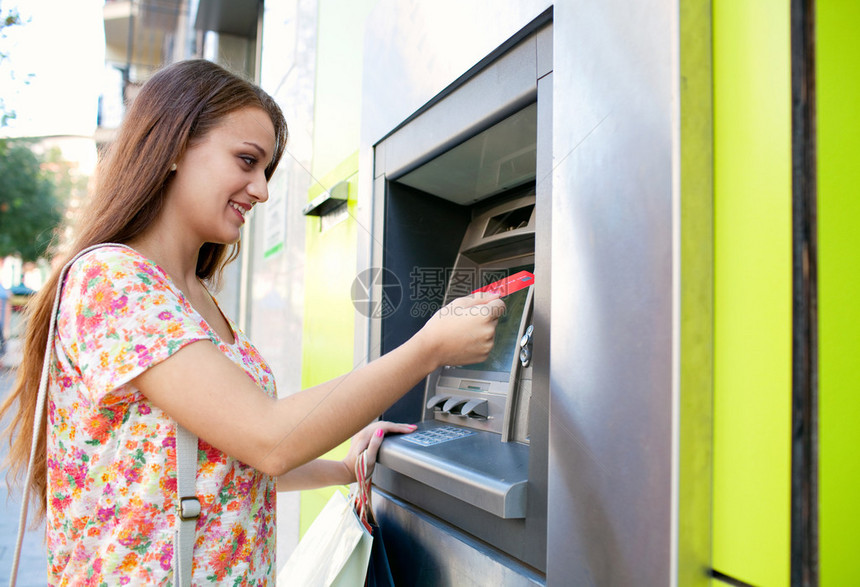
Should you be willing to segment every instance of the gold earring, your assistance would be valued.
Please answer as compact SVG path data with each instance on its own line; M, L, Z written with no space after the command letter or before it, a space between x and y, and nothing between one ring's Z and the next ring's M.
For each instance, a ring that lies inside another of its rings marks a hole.
M172 171L176 171L177 169L177 165L175 162L171 165L170 170Z

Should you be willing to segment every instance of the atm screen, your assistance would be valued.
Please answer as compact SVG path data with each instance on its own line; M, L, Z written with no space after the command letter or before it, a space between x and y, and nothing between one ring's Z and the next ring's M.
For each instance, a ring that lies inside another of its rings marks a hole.
M480 363L460 366L464 369L485 372L510 372L513 359L519 348L519 334L522 317L529 289L527 288L510 294L503 299L506 305L505 314L499 318L495 336L493 349L487 359Z
M487 359L480 363L458 366L458 368L473 371L510 373L513 359L515 355L519 350L519 333L526 302L530 288L526 288L515 292L503 298L506 308L504 315L500 318L497 326L493 349ZM498 279L500 273L506 275L513 275L521 271L534 272L534 264L526 264L499 271L482 271L483 276L492 276L493 280Z

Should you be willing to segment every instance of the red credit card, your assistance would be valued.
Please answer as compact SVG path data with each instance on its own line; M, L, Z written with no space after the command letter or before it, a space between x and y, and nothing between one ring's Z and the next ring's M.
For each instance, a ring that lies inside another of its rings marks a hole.
M534 284L535 279L533 274L527 271L521 271L517 273L475 290L472 293L486 292L497 293L502 297L506 296Z

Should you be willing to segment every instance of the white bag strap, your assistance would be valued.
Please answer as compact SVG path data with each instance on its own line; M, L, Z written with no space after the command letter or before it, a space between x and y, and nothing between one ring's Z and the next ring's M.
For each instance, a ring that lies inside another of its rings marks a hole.
M190 585L193 548L196 520L200 512L200 505L195 495L197 443L197 437L177 424L176 440L177 460L177 480L180 514L180 527L178 531L174 552L180 551L178 568L179 584L185 586ZM55 333L57 316L62 289L69 269L80 257L95 249L106 246L116 246L128 248L124 245L113 243L101 243L84 249L64 265L59 276L52 309L35 410L33 432L28 466L23 488L18 533L10 577L10 587L15 587L26 525L29 502L29 491L33 477L35 460L47 396L47 383Z
M174 547L175 568L177 575L177 584L181 587L189 587L191 583L193 552L196 535L196 522L201 510L200 503L195 493L197 461L198 438L177 423L176 429L177 488L179 499L178 527Z
M356 483L350 497L350 502L361 522L369 529L369 525L375 522L375 517L373 513L371 487L372 479L368 472L366 449L360 453L355 462L354 467L356 478Z

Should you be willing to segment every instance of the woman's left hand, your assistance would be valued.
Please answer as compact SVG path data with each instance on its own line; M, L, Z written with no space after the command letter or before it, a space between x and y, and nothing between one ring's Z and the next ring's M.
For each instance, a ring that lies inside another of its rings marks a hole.
M348 454L343 460L344 465L350 473L353 483L355 479L355 462L362 451L367 450L366 460L368 478L372 473L379 448L386 433L410 433L416 430L417 426L410 424L404 424L385 421L375 421L354 435L351 439Z

